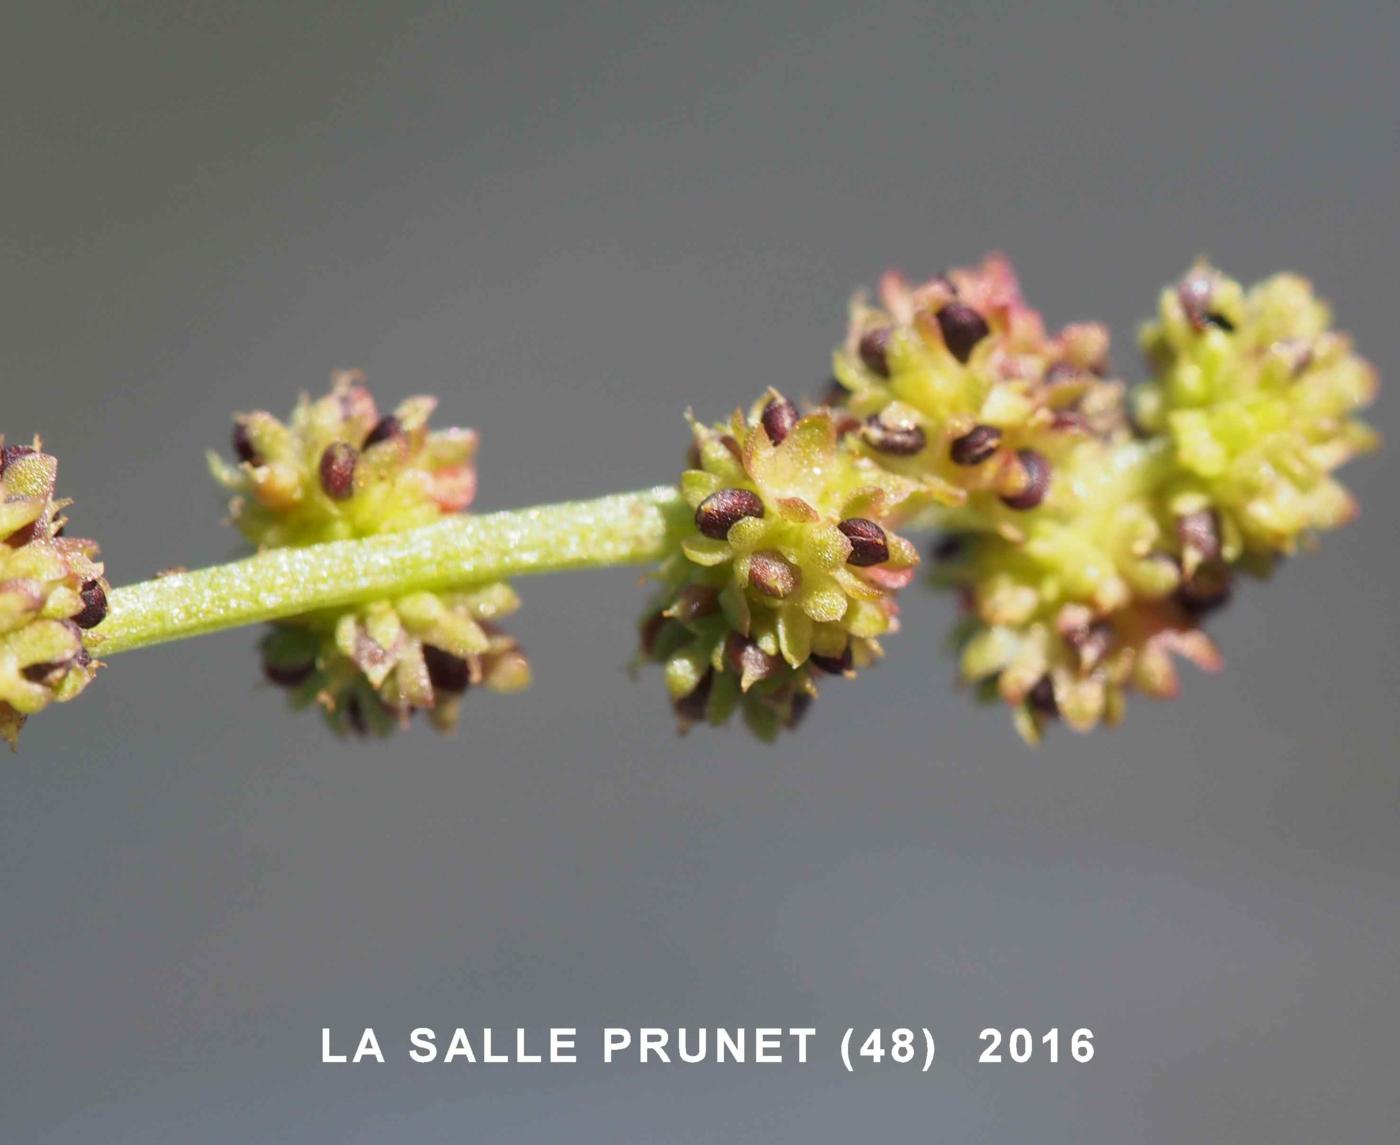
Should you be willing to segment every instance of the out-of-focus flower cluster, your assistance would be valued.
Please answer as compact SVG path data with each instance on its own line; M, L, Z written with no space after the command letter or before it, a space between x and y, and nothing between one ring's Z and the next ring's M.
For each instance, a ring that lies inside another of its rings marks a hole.
M0 438L0 735L13 746L25 719L53 702L71 700L90 682L98 665L84 647L82 632L99 624L107 614L107 587L95 542L64 536L66 501L55 501L56 459L42 451L38 440L29 445L6 445Z
M1377 444L1374 432L1353 415L1373 398L1378 384L1373 368L1353 352L1349 338L1330 329L1330 313L1305 280L1289 273L1271 277L1248 291L1203 263L1161 294L1157 320L1145 328L1142 341L1156 379L1136 392L1135 416L1145 432L1164 436L1170 442L1175 470L1162 491L1169 509L1180 517L1203 511L1215 513L1222 558L1230 563L1245 557L1266 561L1294 551L1300 542L1350 521L1357 511L1350 493L1331 475L1338 467Z
M1213 670L1221 660L1201 621L1228 600L1234 571L1267 572L1274 559L1352 515L1352 500L1330 473L1373 441L1353 413L1375 391L1374 373L1328 325L1327 311L1296 276L1277 276L1250 291L1201 265L1163 294L1159 318L1143 335L1155 379L1138 391L1130 418L1126 387L1109 374L1109 336L1101 325L1077 322L1053 333L1023 299L1010 265L994 257L916 286L887 274L876 302L854 300L847 338L835 355L828 407L803 418L776 394L728 427L696 428L697 456L682 486L696 513L696 533L664 569L667 592L644 626L644 650L666 664L671 691L684 720L722 719L739 701L760 731L791 721L812 693L813 666L860 664L871 656L865 616L895 616L894 595L913 563L906 556L858 575L813 540L849 515L875 518L883 536L906 524L937 524L935 581L956 589L966 612L957 632L963 674L983 696L1010 704L1018 731L1033 742L1054 719L1082 731L1120 718L1129 689L1166 697L1178 689L1174 655ZM811 575L829 567L839 589L874 581L880 593L845 613L830 584ZM880 490L879 509L868 512L847 500L866 487ZM811 648L785 634L810 619ZM786 453L800 428L803 447Z
M802 417L791 403L773 391L746 415L738 410L728 422L713 426L694 423L691 466L682 477L681 493L694 512L694 530L657 574L664 585L642 622L643 657L664 664L666 684L683 727L695 722L723 723L737 708L754 731L766 739L800 721L823 676L852 676L880 655L878 638L898 627L893 592L911 579L918 560L916 549L889 524L916 490L915 483L887 471L842 442L839 416L824 408Z
M286 423L263 411L236 417L233 441L236 464L210 454L213 476L234 494L229 508L234 522L258 549L311 544L416 528L467 508L474 498L476 435L471 429L428 429L435 399L415 396L382 415L357 371L335 376L330 393L316 400L304 397ZM442 729L454 727L462 694L477 684L498 691L515 691L529 684L529 666L515 641L496 624L519 606L509 585L497 583L457 592L423 592L349 608L307 614L274 623L261 645L266 678L287 690L296 707L318 702L335 729L359 734L387 732L421 709Z

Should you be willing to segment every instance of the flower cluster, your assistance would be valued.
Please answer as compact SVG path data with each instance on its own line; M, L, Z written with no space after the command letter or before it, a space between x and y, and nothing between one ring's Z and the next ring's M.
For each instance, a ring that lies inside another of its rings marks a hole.
M1231 563L1247 557L1257 564L1294 551L1300 540L1348 522L1357 512L1349 492L1330 475L1340 466L1376 444L1373 431L1351 415L1373 398L1378 383L1372 366L1353 353L1348 338L1329 329L1329 313L1304 279L1288 274L1273 276L1248 291L1203 263L1162 293L1157 320L1145 329L1142 340L1156 379L1138 391L1135 414L1144 431L1167 438L1173 454L1173 472L1162 493L1177 518L1213 513L1221 559Z
M30 445L6 445L0 438L0 735L13 746L25 719L51 703L72 699L90 682L98 665L85 650L82 633L107 617L107 587L95 542L64 536L66 502L54 500L57 462L41 450L38 440Z
M233 437L236 465L210 454L213 476L234 493L230 508L234 523L258 549L311 544L415 528L466 509L474 498L476 435L471 430L427 428L436 401L427 397L410 398L383 416L358 372L336 374L329 394L316 400L303 397L287 423L261 411L237 417ZM287 691L296 707L318 702L337 731L384 733L422 709L444 730L454 726L461 695L475 684L499 691L516 691L529 683L529 666L518 646L496 623L519 606L509 585L496 583L452 592L421 592L346 609L333 609L275 622L261 645L266 678Z
M682 495L694 512L693 528L657 574L665 585L642 622L642 656L665 665L666 684L683 727L695 722L723 723L738 707L751 728L765 739L798 722L815 693L821 675L850 676L880 655L878 637L898 627L894 592L911 580L919 556L912 545L893 531L891 523L918 491L915 484L861 456L831 409L801 415L787 399L773 391L746 415L737 410L729 422L711 427L694 422L691 466L681 480Z
M667 587L643 625L643 652L662 663L682 722L723 720L737 704L764 734L795 720L814 691L814 671L849 671L873 658L875 637L894 626L893 592L907 580L913 563L903 541L884 545L904 523L939 526L934 582L957 589L966 614L958 630L962 672L983 697L1008 703L1021 735L1034 742L1053 719L1080 731L1120 719L1128 690L1169 697L1179 688L1173 656L1213 671L1221 661L1201 622L1229 599L1234 571L1266 572L1273 559L1352 515L1352 500L1330 473L1373 441L1353 413L1375 391L1374 373L1328 325L1327 312L1295 276L1278 276L1249 291L1202 265L1163 294L1159 318L1143 335L1155 380L1137 390L1130 415L1127 387L1110 375L1108 332L1099 324L1075 323L1053 332L1024 300L1010 264L996 256L917 285L887 274L875 304L860 296L852 304L847 339L835 353L829 407L803 417L776 393L725 427L697 427L693 464L681 483L697 529L661 571ZM846 519L867 518L881 558L862 566L863 527Z

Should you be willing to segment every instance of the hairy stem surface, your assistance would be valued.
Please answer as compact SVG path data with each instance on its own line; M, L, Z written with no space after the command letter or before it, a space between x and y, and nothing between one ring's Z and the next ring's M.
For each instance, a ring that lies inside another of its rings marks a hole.
M452 518L415 530L297 548L271 550L237 562L163 577L113 590L106 619L86 636L91 651L102 656L248 624L420 591L451 589L514 575L651 563L668 552L669 539L690 514L675 488L662 486L642 491L477 516Z

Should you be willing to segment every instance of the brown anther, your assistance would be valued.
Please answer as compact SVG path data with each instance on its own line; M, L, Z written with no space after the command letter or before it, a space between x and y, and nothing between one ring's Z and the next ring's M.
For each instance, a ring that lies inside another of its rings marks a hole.
M703 535L718 540L725 540L734 524L745 518L761 518L765 515L763 503L756 493L738 487L719 490L705 498L697 508L694 517L696 526Z
M861 337L858 344L858 352L862 361L871 372L883 378L888 378L890 374L888 351L893 331L888 326L866 331Z
M240 420L235 422L234 428L232 432L232 446L235 454L241 462L255 465L260 464L261 459L253 443L246 423Z
M709 585L692 584L685 587L678 595L672 611L674 618L684 622L691 622L712 614L719 609L719 590Z
M872 448L879 452L892 456L913 456L922 451L926 444L926 436L923 429L916 425L891 426L881 421L878 415L874 415L867 421L864 431L865 438Z
M966 363L978 343L988 336L990 329L984 317L975 309L962 302L950 302L939 310L936 317L946 346L951 354L960 362Z
M369 432L362 444L362 448L367 449L384 441L404 436L403 424L397 416L391 414L383 417Z
M68 660L33 663L21 668L21 675L30 682L43 685L56 685L73 664L73 659Z
M1213 562L1197 569L1193 576L1183 580L1176 592L1177 600L1188 613L1197 618L1203 617L1225 606L1230 600L1232 593L1230 570L1222 563Z
M1034 509L1042 503L1049 489L1051 474L1050 462L1036 450L1022 449L1015 454L1021 480L1018 492L1000 494L1001 501L1010 508L1021 511Z
M961 557L967 551L967 539L966 534L950 533L939 537L935 540L930 550L930 555L935 562L947 562Z
M319 478L322 489L329 498L335 501L345 501L354 495L355 475L359 452L349 443L338 441L328 446L322 453L319 464Z
M950 456L953 462L960 466L975 466L985 461L994 455L999 447L1002 437L1002 430L991 425L981 424L975 426L968 432L954 439L950 445Z
M791 699L789 712L785 721L785 727L790 730L794 729L802 722L810 708L813 697L807 692L796 692Z
M752 554L749 560L748 582L755 590L768 597L779 599L789 596L800 584L800 572L777 553L763 551Z
M669 618L662 612L658 611L648 616L641 626L640 635L640 644L643 655L649 657L653 655L661 632Z
M888 542L884 529L873 521L863 518L850 518L840 522L836 528L851 541L851 551L846 563L859 567L868 567L881 564L889 558Z
M1031 708L1042 715L1051 718L1058 717L1059 711L1052 679L1049 675L1044 675L1036 683L1027 694L1027 700Z
M105 590L98 580L90 580L81 585L80 596L84 604L83 609L70 619L81 629L90 629L101 623L107 617L108 605Z
M699 722L704 720L714 679L713 669L706 671L692 691L674 702L674 707L678 715L689 722Z
M263 672L266 679L276 686L288 689L298 687L311 677L316 667L314 661L290 664L278 664L268 661L263 662Z
M849 643L836 658L812 653L809 660L813 666L829 674L844 676L850 674L853 668L853 657Z
M1213 561L1221 555L1221 541L1218 516L1214 510L1206 508L1180 516L1176 523L1178 539L1183 546L1192 550L1203 560Z
M345 715L350 730L356 735L362 737L368 735L369 727L359 695L351 695L345 704Z
M458 695L466 691L471 683L471 672L469 663L464 659L435 646L425 644L422 649L429 680L435 691L447 694Z
M785 399L775 397L768 401L762 411L761 422L768 437L776 445L781 444L787 437L799 419L799 414L794 404Z
M774 674L781 666L781 659L766 652L755 642L736 632L732 632L726 637L724 649L726 661L732 670L744 680L762 680Z

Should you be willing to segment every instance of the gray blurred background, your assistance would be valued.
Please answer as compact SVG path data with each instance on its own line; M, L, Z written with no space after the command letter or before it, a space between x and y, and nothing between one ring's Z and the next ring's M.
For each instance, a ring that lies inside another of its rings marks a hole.
M475 697L455 740L417 728L387 745L341 745L259 685L251 631L121 657L80 702L32 722L21 755L0 762L0 1140L7 1142L844 1142L860 1136L966 1142L1378 1142L1395 1140L1399 868L1395 450L1350 470L1364 517L1219 618L1228 672L1188 679L1177 704L1135 703L1121 731L1023 749L1002 712L972 706L942 648L951 602L914 593L886 664L854 685L829 687L800 735L764 749L733 730L676 738L658 679L625 676L641 595L629 570L524 581L520 631L538 666L528 697ZM1111 321L1120 370L1138 376L1132 334L1163 284L1203 251L1245 279L1289 267L1309 273L1385 376L1396 376L1397 6L888 4L46 4L10 5L0 39L2 428L46 436L79 530L101 538L115 583L236 551L201 452L226 445L231 410L283 409L339 366L362 365L385 398L436 390L445 417L483 430L482 508L641 487L678 471L687 405L715 417L769 385L816 393L852 290L892 263L920 276L1004 248L1049 318ZM819 1066L705 1069L406 1066L402 1040L414 1025L815 1024L827 1035ZM932 1074L841 1072L829 1035L880 1023L933 1025L942 1045ZM1100 1051L1092 1065L976 1065L979 1029L1092 1026ZM392 1065L321 1066L319 1031L376 1025Z

